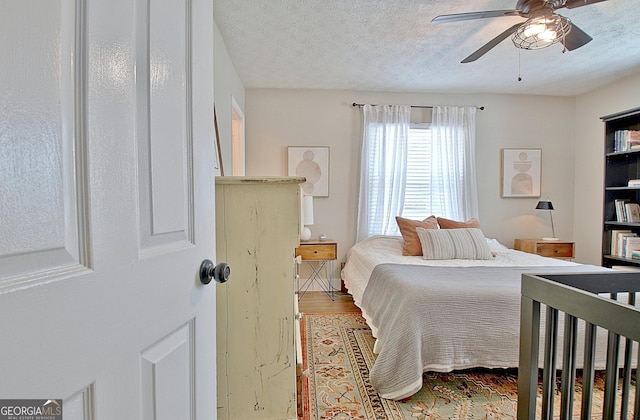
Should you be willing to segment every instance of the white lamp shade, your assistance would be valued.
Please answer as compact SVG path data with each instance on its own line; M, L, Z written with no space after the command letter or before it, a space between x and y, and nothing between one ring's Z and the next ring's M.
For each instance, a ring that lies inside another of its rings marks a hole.
M314 196L306 195L303 198L303 224L306 226L315 224L314 223L313 198Z

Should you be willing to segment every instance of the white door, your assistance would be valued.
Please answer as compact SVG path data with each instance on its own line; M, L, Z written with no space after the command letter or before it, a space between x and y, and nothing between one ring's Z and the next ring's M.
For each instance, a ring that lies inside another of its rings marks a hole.
M214 248L213 19L211 0L8 0L0 2L0 267L0 399L62 399L64 419L166 419L177 420L216 418L215 359L215 283L202 286L197 273L202 259L216 257Z

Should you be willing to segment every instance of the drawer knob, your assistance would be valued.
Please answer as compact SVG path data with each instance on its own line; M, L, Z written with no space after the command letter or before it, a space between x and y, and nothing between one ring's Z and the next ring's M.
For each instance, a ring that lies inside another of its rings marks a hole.
M314 250L314 254L318 254L318 250Z

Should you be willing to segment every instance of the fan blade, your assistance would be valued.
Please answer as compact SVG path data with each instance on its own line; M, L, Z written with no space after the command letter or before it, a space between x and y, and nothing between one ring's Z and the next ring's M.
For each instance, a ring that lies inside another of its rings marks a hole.
M575 24L571 23L571 29L568 34L566 34L562 42L567 50L571 51L583 46L591 41L592 37L587 34L578 27Z
M479 19L509 16L521 16L521 12L517 10L496 10L494 11L471 12L467 13L451 14L437 16L430 21L435 24Z
M521 23L517 23L484 45L479 49L469 56L460 63L467 63L475 61L481 57L504 40L514 33L517 28L523 24Z
M580 7L597 3L602 2L608 0L568 0L563 7L565 7L569 9Z

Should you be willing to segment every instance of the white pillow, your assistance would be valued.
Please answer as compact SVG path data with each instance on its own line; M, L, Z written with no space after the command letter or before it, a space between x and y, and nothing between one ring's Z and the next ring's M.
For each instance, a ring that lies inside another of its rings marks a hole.
M496 239L488 238L486 238L487 244L488 242L489 247L492 252L503 251L509 251L509 248L501 243Z
M424 259L431 260L456 259L472 259L483 260L492 259L493 257L483 233L480 229L476 228L444 229L426 229L418 227L416 230L421 243Z

